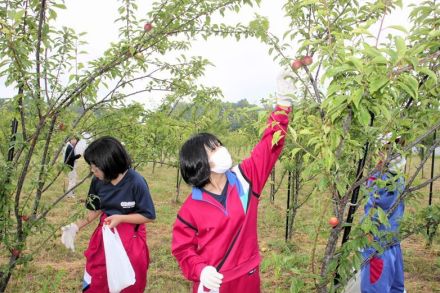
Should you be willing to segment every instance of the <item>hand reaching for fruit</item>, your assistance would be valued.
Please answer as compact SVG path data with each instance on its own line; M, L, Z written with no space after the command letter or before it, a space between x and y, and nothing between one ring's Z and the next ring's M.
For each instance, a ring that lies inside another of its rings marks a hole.
M284 107L290 107L292 104L295 105L299 102L299 99L297 93L296 81L297 79L291 71L282 70L278 75L276 80L277 90L277 104Z

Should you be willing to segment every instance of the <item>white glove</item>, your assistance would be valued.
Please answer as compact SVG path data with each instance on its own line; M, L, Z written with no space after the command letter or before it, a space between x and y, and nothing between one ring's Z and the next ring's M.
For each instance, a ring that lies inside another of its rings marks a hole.
M71 251L75 251L74 244L75 238L78 231L78 226L74 223L72 223L63 227L62 228L62 234L61 241L65 246L67 248L73 250Z
M199 284L198 288L197 293L208 293L206 292L212 293L220 293L219 289L214 289L207 291L205 291L204 287L205 288L202 284L203 283L199 283Z
M394 173L401 173L404 171L406 163L406 159L400 155L398 157L390 161L388 166L388 170Z
M211 266L207 266L201 271L200 280L201 284L205 287L211 290L217 290L219 289L222 282L223 276L222 274L218 273L215 267Z
M390 143L390 139L391 139L393 134L391 133L393 132L389 132L385 134L380 134L377 139L379 142L381 146L388 145L386 144Z
M277 92L276 91L277 99L277 104L281 106L289 107L293 104L298 103L297 88L295 84L296 80L294 76L292 71L282 70L278 75L276 80Z

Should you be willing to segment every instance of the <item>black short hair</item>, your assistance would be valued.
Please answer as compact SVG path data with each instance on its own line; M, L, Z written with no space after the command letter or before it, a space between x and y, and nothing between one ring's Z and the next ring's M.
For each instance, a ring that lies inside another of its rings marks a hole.
M209 133L200 133L193 136L185 142L181 148L179 156L180 169L182 177L187 184L200 188L210 182L211 169L209 164L208 155L205 148L206 147L213 150L217 147L222 145L221 141L215 136Z
M84 153L84 158L89 165L94 164L98 168L104 173L104 178L107 182L117 178L119 174L121 174L131 167L131 160L127 152L121 143L116 138L108 136L104 136L92 142L86 149Z

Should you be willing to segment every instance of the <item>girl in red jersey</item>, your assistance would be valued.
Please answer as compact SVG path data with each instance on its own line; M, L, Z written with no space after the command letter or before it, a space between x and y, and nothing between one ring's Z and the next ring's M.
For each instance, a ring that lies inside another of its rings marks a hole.
M233 167L231 156L218 138L208 133L197 134L185 142L180 151L180 168L184 181L192 186L192 192L183 204L177 215L173 228L172 251L185 277L193 282L193 292L218 292L260 292L259 266L261 259L259 252L257 234L257 213L260 194L282 150L288 122L288 115L290 111L291 97L295 90L291 81L287 80L284 72L278 80L278 104L269 117L266 129L260 141L254 148L250 157ZM276 132L282 138L272 145Z

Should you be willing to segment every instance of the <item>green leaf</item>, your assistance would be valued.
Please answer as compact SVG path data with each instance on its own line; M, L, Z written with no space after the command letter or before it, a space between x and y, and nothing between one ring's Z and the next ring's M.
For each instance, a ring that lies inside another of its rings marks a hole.
M341 90L341 86L340 83L336 82L332 82L328 88L327 91L327 96L329 97L333 95L335 93Z
M305 135L314 134L308 129L303 129L298 133L301 135Z
M418 61L417 57L413 56L408 56L410 57L406 57L405 56L404 61L409 63L414 68L416 68L419 64L419 59Z
M281 130L276 131L273 135L272 140L272 147L277 144L282 137L283 137L281 133Z
M407 93L412 97L417 100L418 98L418 81L411 75L407 74L403 75L403 73L399 78L398 85Z
M26 10L18 10L20 11L16 11L13 15L14 20L17 22L19 22L24 15L25 11Z
M415 97L419 96L418 95L418 89L419 83L417 79L411 75L407 75L406 78L407 83L409 86L413 91L415 93Z
M388 61L384 56L380 55L375 57L371 60L371 63L376 64L387 64L388 62Z
M332 149L336 149L336 147L338 147L341 141L341 136L335 132L331 132L330 137L330 145Z
M290 150L290 156L293 158L298 152L302 150L301 148L294 148Z
M377 212L378 218L380 223L388 227L390 227L390 224L387 217L386 213L379 207L377 208Z
M344 65L331 68L325 72L327 73L324 74L323 81L326 78L335 76L336 75L343 72L347 71L351 69L351 66L344 64Z
M329 108L333 110L334 109L341 105L345 102L347 101L347 96L343 95L337 95L339 96L335 96L333 99L329 99L330 103L330 107Z
M425 67L421 67L417 68L417 71L421 73L425 74L435 81L436 84L437 82L437 77L435 73L431 70Z
M335 161L335 159L333 153L330 148L323 148L322 151L323 152L324 164L326 168L327 171L330 171ZM342 192L341 193L342 195Z
M439 37L440 35L440 30L432 30L429 34L430 37L435 38Z
M405 54L407 49L406 46L405 42L403 38L399 36L396 36L395 38L395 42L397 51L397 55L400 57L403 57Z
M309 5L314 4L318 2L318 0L304 0L299 2L300 7Z
M404 27L400 25L392 25L387 27L390 28L398 30L403 32L407 34L408 32L405 27Z
M289 125L288 127L289 131L289 133L292 137L295 142L297 139L297 133L295 129Z
M365 36L374 37L368 29L360 27L357 27L352 30L353 35L354 34L363 35Z
M328 187L329 183L328 179L326 177L322 177L319 182L318 185L318 189L321 191L325 190Z
M414 94L412 90L403 82L398 81L397 84L398 88L399 87L410 96L414 98Z
M360 59L354 57L350 57L349 59L348 57L348 61L354 65L359 72L362 72L363 67L362 62Z
M351 97L352 99L352 101L356 108L359 108L359 105L361 100L364 93L364 92L363 88L358 88L358 89L354 91Z
M396 64L398 60L398 56L397 52L391 49L384 49L385 52L390 56L390 60L393 65L395 65Z
M381 52L375 48L365 43L362 45L364 46L364 50L363 52L367 55L374 58L375 57L382 56Z
M57 14L55 10L51 9L49 9L49 19L55 19L57 18Z
M358 121L364 126L368 126L370 123L370 119L371 119L369 111L364 107L361 107L357 113L358 114L357 117Z
M58 3L54 3L53 6L60 9L66 9L66 5L64 4Z
M371 82L369 86L369 91L371 95L387 84L389 81L387 78L383 77L377 77Z

